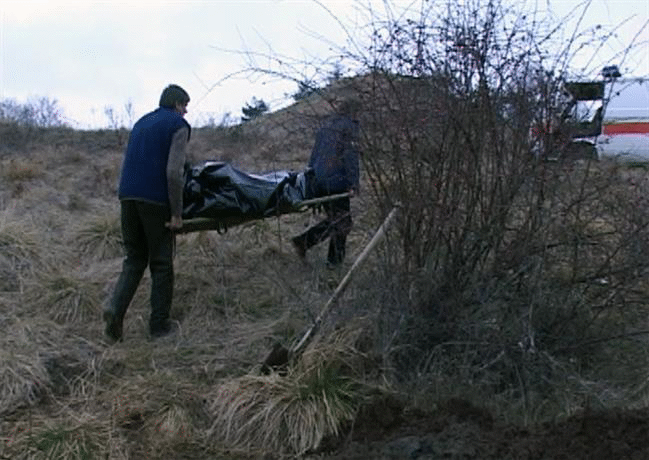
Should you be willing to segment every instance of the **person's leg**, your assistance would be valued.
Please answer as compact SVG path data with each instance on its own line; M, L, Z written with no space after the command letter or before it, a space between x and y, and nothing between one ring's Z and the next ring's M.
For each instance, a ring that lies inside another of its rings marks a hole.
M151 274L151 292L150 296L151 312L149 323L150 333L155 336L167 334L170 329L169 316L172 302L174 279L173 261L174 241L173 232L164 225L170 221L170 210L164 206L146 203L141 203L139 208L147 238L149 257L149 267Z
M327 239L332 229L332 226L329 218L326 218L310 228L302 234L292 238L292 242L300 257L304 257L307 250L323 241Z
M329 219L329 211L326 203L322 205L327 217L301 234L292 238L291 241L296 251L301 258L305 257L307 251L312 247L327 239L331 230L331 223ZM323 197L328 195L328 191L319 187L315 178L311 176L307 178L307 187L309 198ZM313 175L313 171L309 174Z
M345 253L346 239L352 227L352 220L350 210L350 202L349 198L343 198L333 201L324 203L323 208L327 214L326 218L297 237L292 238L292 242L298 252L304 253L310 248L329 238L330 238L328 257L328 263L335 265L340 264L344 259Z
M329 212L331 223L330 239L328 253L328 263L331 265L338 265L342 263L345 257L346 241L348 235L352 227L352 221L350 209L350 201L348 197L332 202Z
M340 265L344 261L345 255L346 239L346 235L342 234L333 234L330 239L329 244L327 261L329 265L334 266Z
M121 201L121 221L123 245L125 253L122 269L114 289L110 304L104 312L104 319L106 323L106 335L113 340L118 340L122 339L123 319L135 293L148 263L148 252L144 230L137 207L137 201Z

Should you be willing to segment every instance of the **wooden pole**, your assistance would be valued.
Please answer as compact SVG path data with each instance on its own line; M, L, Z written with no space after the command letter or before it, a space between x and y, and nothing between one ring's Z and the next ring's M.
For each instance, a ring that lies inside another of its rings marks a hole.
M347 286L354 273L362 262L366 259L368 255L376 246L385 234L388 227L396 215L399 206L398 205L393 208L380 227L376 232L371 240L357 258L325 305L312 325L307 331L296 345L291 349L289 353L291 357L301 352L305 347L308 342L316 333L324 317L328 312Z

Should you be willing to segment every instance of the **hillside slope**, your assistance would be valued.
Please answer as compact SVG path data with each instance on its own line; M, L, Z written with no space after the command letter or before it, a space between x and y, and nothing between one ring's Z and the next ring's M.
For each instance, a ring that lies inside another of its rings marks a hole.
M306 212L229 228L226 234L206 232L178 236L176 258L176 285L172 315L180 329L173 337L151 342L146 332L150 283L147 274L126 317L124 342L112 345L105 341L100 313L119 272L122 258L116 186L126 133L54 130L25 133L4 125L0 153L0 320L5 332L0 339L0 434L0 458L227 459L292 457L253 448L238 448L214 434L215 416L211 411L225 386L259 374L259 366L276 341L288 344L312 322L379 224L368 188L352 202L356 222L349 241L350 254L342 271L326 270L324 246L309 253L305 264L298 260L287 239L319 217ZM355 369L375 389L336 435L325 438L319 451L304 454L306 458L355 459L574 459L649 458L649 413L644 409L598 411L571 407L553 423L514 424L475 401L453 398L422 406L413 399L414 388L380 385L380 365L367 349L352 356L365 367ZM223 160L251 172L279 169L299 170L307 161L317 120L327 112L327 100L312 100L237 128L196 128L190 146L194 161ZM358 332L378 309L376 280L382 264L378 250L346 291L322 331L325 338L347 326ZM244 397L251 388L241 387L234 392ZM362 333L355 348L362 349Z

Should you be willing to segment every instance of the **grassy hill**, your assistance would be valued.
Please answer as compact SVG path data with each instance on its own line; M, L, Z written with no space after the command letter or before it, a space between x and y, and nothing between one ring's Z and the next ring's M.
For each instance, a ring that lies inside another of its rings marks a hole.
M233 378L259 373L259 367L277 340L288 346L320 310L344 273L325 269L325 247L311 252L305 264L294 255L289 238L318 217L309 212L254 222L230 229L224 234L205 232L177 236L176 279L172 318L180 326L176 336L152 342L147 335L149 280L146 274L125 319L125 341L111 346L105 341L100 313L121 268L122 251L116 186L127 133L111 131L80 132L64 129L28 130L17 125L2 125L3 143L0 160L0 311L5 332L2 339L0 413L2 417L0 454L16 458L215 458L231 448L211 431L215 416L208 409L219 401L218 388ZM252 172L281 169L302 170L308 158L316 113L301 110L277 113L239 128L195 128L189 150L195 164L209 159L227 161L244 170ZM367 217L368 199L361 196L353 201L357 224L350 238L351 259L360 252L374 228L373 219ZM343 306L364 287L360 281L341 302ZM268 135L285 126L282 136ZM322 436L330 432L332 427L324 426ZM357 314L347 311L348 319Z
M646 252L647 230L646 173L603 162L542 163L518 154L526 148L514 129L471 99L461 99L454 93L439 94L440 81L362 78L353 87L364 98L362 194L352 200L355 225L348 241L348 259L340 271L325 268L326 244L312 250L303 264L295 255L288 239L320 217L306 211L229 228L226 233L200 232L177 236L175 289L171 317L179 326L177 334L152 342L147 333L149 282L147 273L125 318L125 340L112 346L104 340L101 310L121 269L122 253L116 185L128 131L81 132L63 128L36 129L9 123L0 124L0 320L5 332L0 339L0 457L13 459L280 458L322 450L331 458L379 458L395 450L412 459L415 451L453 458L525 458L521 452L544 452L540 436L570 458L593 458L591 448L611 453L606 434L614 426L638 426L646 398ZM350 89L344 85L239 126L195 128L189 147L193 162L224 160L245 171L301 170L307 162L318 120L329 111L330 96ZM260 366L277 342L288 346L311 324L380 223L390 202L404 204L399 222L356 275L327 318L312 347L284 374L261 375ZM562 432L580 436L584 421L592 421L580 455ZM646 449L633 429L626 443L633 452ZM541 422L565 420L551 429Z

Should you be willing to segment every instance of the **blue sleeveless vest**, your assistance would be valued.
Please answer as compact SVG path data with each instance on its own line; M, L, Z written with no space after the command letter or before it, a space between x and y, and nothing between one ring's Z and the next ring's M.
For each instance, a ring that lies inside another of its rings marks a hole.
M186 126L191 129L185 119L175 110L161 107L147 114L137 121L131 132L122 167L118 193L119 200L134 199L158 203L169 206L167 178L166 171L170 147L174 133L179 129Z

